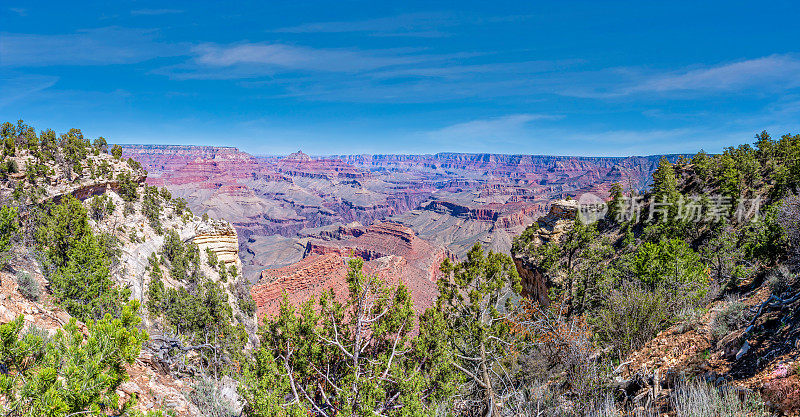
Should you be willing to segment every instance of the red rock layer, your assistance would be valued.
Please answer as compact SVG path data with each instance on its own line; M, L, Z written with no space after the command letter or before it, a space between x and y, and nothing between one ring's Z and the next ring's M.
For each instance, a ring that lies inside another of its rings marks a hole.
M251 291L256 304L259 317L276 314L283 294L287 294L289 301L296 305L311 298L318 298L323 291L333 290L338 297L346 296L347 288L346 278L347 274L346 258L359 257L365 260L364 271L369 274L376 274L390 284L402 283L408 287L416 310L421 312L432 306L438 292L436 282L440 275L439 266L444 259L453 257L447 250L433 245L419 238L408 228L392 222L382 222L366 228L357 236L343 235L345 239L327 240L316 239L309 241L304 259L297 263L283 268L263 270L258 284Z

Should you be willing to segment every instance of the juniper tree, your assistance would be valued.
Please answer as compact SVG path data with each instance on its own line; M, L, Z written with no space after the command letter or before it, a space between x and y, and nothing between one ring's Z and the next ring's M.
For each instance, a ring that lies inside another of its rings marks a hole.
M126 366L132 364L139 354L142 344L148 337L145 331L137 329L140 321L136 313L139 303L134 301L126 305L119 318L112 318L109 314L97 321L90 320L86 323L87 333L82 332L74 318L51 338L44 333L31 328L23 332L24 323L22 315L11 322L0 326L0 362L4 370L0 375L0 394L5 398L0 408L3 414L26 417L52 416L61 417L81 415L101 416L110 415L142 415L130 409L135 402L121 403L115 391L129 377ZM153 411L149 416L161 416L161 412Z
M435 337L425 330L424 342L414 343L415 316L409 293L405 286L389 286L376 276L366 275L362 272L363 261L357 258L350 262L347 278L348 296L343 302L336 299L333 292L326 292L317 300L310 300L295 309L284 294L277 316L266 318L261 329L261 348L257 351L254 365L244 373L244 383L240 385L240 392L246 404L246 412L251 416L305 416L311 414L322 416L413 415L432 415L435 411L429 400L441 397L441 391L450 383L439 375L444 371L440 360L432 359L432 353L443 352L430 341ZM443 323L428 316L426 323ZM423 329L434 330L441 327L426 325Z
M446 259L440 268L446 276L438 281L439 295L435 307L441 312L445 322L450 324L450 331L444 334L453 352L451 362L465 377L467 394L481 402L487 416L498 415L501 402L511 394L509 388L515 386L505 362L519 351L519 341L512 332L510 317L514 317L516 306L515 301L521 291L520 280L513 262L508 255L491 252L485 253L479 244L475 244L468 252L463 262L455 264Z

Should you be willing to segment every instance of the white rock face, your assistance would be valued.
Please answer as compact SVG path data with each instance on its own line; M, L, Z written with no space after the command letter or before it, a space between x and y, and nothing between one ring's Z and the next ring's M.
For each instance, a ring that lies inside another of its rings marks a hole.
M239 255L239 247L238 236L234 227L228 222L216 220L208 220L210 221L200 223L196 226L192 240L200 249L202 253L208 248L215 252L219 260L223 261L228 265L234 264L240 272L242 267Z

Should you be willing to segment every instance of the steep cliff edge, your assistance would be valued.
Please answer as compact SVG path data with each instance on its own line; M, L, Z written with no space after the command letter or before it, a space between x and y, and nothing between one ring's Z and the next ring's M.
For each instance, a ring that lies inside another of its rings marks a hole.
M68 205L75 210L62 215L75 215L72 233L90 233L89 243L99 242L108 257L93 274L110 276L110 284L141 303L141 325L151 335L137 359L125 367L130 378L119 386L116 393L122 401L138 397L137 408L144 411L161 408L182 416L203 416L189 398L199 375L195 369L175 365L175 353L192 344L193 336L175 327L164 313L150 307L155 280L162 285L161 290L179 296L169 302L180 302L194 296L197 287L205 288L206 294L215 294L220 300L214 308L229 309L230 328L241 328L244 350L251 349L255 340L256 326L254 312L243 303L249 299L249 286L241 276L238 235L230 223L192 214L186 207L186 202L172 196L165 190L144 186L148 175L137 162L112 156L104 145L93 147L81 139L78 143L88 155L76 162L61 163L61 149L52 156L43 156L42 151L19 147L13 156L4 155L2 166L14 166L11 176L5 170L0 181L0 201L19 212L20 230L9 253L3 255L4 270L0 270L0 324L6 324L22 314L25 329L42 329L52 336L72 319L52 291L53 263L42 256L49 248L41 247L40 236L44 229L54 227L49 218L56 208ZM191 347L183 357L187 365L196 362L200 355ZM184 259L171 259L176 244L184 251ZM237 397L229 382L224 395L236 403ZM189 279L180 277L184 261L188 262ZM90 231L80 230L80 222L85 222ZM171 353L164 353L164 341L169 344ZM30 295L31 288L38 288L36 296ZM79 326L87 336L86 326L79 322ZM156 280L153 266L160 269ZM70 279L68 273L58 279ZM19 281L24 276L33 281ZM79 269L69 273L81 274Z

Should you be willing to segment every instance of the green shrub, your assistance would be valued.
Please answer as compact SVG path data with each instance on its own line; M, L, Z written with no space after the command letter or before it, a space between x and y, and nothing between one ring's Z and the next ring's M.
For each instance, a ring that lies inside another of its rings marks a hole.
M677 417L706 417L735 416L765 417L771 415L759 396L753 393L742 395L733 387L717 388L712 385L701 382L689 382L677 387L671 398L672 405Z
M95 235L88 224L88 212L79 201L68 194L58 205L50 206L39 221L40 225L36 232L37 243L46 255L48 271L52 271L48 277L55 300L71 314L83 321L102 318L107 312L117 317L121 311L123 302L128 299L129 291L115 288L111 279L109 267L118 254L116 240L109 235Z
M24 417L93 415L127 415L131 404L120 404L115 392L122 383L129 378L126 366L133 363L140 353L142 344L148 337L144 331L137 329L140 320L136 313L139 304L134 301L126 305L118 320L106 315L102 320L86 322L88 334L84 335L74 318L51 338L44 337L42 332L33 331L21 332L24 324L22 315L11 322L0 326L0 361L3 371L0 375L0 386L3 390L4 408L13 411L12 415Z
M708 276L706 272L706 267L702 262L700 256L684 241L680 239L665 239L655 243L645 242L640 245L630 262L630 267L634 275L643 283L652 289L660 287L677 290L685 293L689 296L699 298L705 295L708 284Z
M170 267L170 274L172 278L180 281L189 280L193 282L197 280L201 273L199 269L200 261L200 254L198 246L192 242L183 242L176 231L173 229L167 232L161 252L169 263Z
M197 406L202 416L211 417L236 417L240 414L236 412L232 403L223 397L222 393L218 386L211 379L201 378L192 385L192 390L189 395L190 399L195 406Z
M11 248L14 241L17 237L20 227L18 216L18 211L16 207L10 207L3 205L0 209L0 268L4 267L8 259L7 255Z
M173 200L174 209L177 215L181 216L186 212L191 213L191 212L188 208L188 204L185 199L181 198L177 198Z
M252 297L250 290L250 286L247 280L241 277L234 285L234 292L236 295L239 309L248 316L252 317L256 310L256 304Z
M150 226L155 230L157 234L161 234L162 230L160 217L162 209L161 202L161 198L158 189L153 186L144 186L144 194L142 202L142 212L149 221Z
M212 267L212 268L216 268L218 263L218 259L215 251L214 251L209 247L206 248L207 261L208 265Z
M795 280L794 275L790 272L786 266L782 265L769 273L766 280L769 287L772 293L779 296L789 289Z
M711 334L715 340L720 340L731 332L740 328L747 323L747 305L742 302L737 298L733 297L727 297L721 309L715 314L711 324Z
M112 155L116 160L120 160L122 156L123 151L121 146L117 144L116 144L112 146L111 151L110 151Z
M116 207L114 204L112 199L108 195L104 194L99 196L95 196L91 201L89 210L93 219L97 221L104 219L107 216L113 214Z
M118 187L118 193L124 201L129 202L135 201L139 199L138 189L138 183L134 181L128 172L122 172L117 175Z
M19 272L16 276L17 283L19 292L26 298L33 301L38 301L41 294L41 289L39 284L37 280L27 272Z
M659 287L651 290L635 282L625 282L613 290L604 298L605 302L593 320L595 330L602 340L614 346L618 352L625 354L637 349L642 346L670 324L669 320L675 310L674 301L666 289Z

